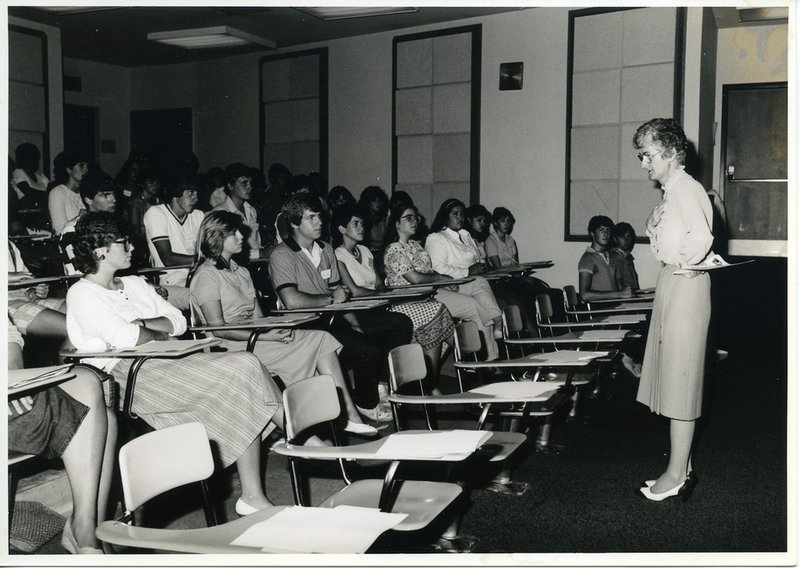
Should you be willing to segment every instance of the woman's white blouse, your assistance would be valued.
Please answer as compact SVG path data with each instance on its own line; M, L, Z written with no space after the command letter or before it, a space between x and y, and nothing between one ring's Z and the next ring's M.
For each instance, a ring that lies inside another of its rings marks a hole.
M347 269L354 282L358 286L374 290L376 286L377 277L374 268L374 258L371 252L367 248L362 245L356 245L360 255L360 260L355 258L353 255L341 246L334 251L337 259L343 263Z
M650 247L656 258L665 264L677 266L692 266L700 263L710 255L713 238L712 231L712 207L709 198L701 185L683 170L678 170L663 188L664 194L662 201L653 210L647 220L646 232L650 240Z
M429 235L426 241L425 248L431 258L433 269L438 273L447 275L453 278L466 278L469 274L469 267L480 261L480 254L477 244L468 232L463 229L457 232L447 228L436 233Z
M145 319L165 317L172 323L173 330L170 335L177 336L182 335L186 330L186 321L181 312L158 295L152 287L148 285L144 279L136 276L128 276L120 278L124 286L124 290L110 290L85 279L81 279L69 288L67 295L67 312L66 321L68 334L71 342L80 350L103 350L111 348L134 347L139 339L140 326L132 322L137 319ZM105 371L110 371L119 360L114 358L104 359L97 358L90 361L93 365L101 367Z

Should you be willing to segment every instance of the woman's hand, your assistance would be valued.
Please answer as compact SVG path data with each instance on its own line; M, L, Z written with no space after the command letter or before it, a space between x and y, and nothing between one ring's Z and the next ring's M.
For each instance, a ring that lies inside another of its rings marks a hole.
M49 293L49 285L46 283L40 283L34 288L34 292L36 297L42 299L47 298Z
M333 290L332 299L333 297L333 303L342 303L346 302L349 298L349 289L344 286L339 286Z
M285 344L291 343L293 340L293 330L289 329L272 329L262 334L260 338L264 340L269 341L281 342Z
M475 275L484 273L486 269L484 264L480 262L475 263L469 267L469 275Z

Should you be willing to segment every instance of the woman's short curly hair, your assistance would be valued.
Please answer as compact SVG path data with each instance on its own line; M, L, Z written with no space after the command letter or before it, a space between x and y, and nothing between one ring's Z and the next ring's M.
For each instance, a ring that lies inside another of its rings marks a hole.
M644 147L644 139L649 135L655 143L659 144L666 150L674 149L676 153L676 158L679 164L684 164L686 159L686 154L688 147L688 142L682 126L674 119L670 118L654 118L640 126L636 131L633 137L633 146L638 149Z
M198 253L197 257L200 259L204 257L218 261L221 257L223 251L224 241L238 230L242 230L243 222L242 217L236 213L220 210L216 210L208 213L203 220L200 226L197 243Z
M73 262L76 269L86 274L91 274L96 272L98 268L98 258L95 257L94 252L97 248L107 247L116 240L125 237L128 233L121 218L110 212L88 212L79 219L75 228L75 236L73 244L73 251L75 255Z

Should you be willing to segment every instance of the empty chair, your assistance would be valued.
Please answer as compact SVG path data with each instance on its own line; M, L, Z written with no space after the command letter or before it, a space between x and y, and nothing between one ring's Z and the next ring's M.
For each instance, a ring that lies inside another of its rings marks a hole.
M413 531L425 528L440 517L462 494L462 489L458 484L442 482L400 479L397 474L401 466L401 460L392 460L384 479L365 479L353 480L347 468L351 460L381 460L376 454L385 440L380 440L357 445L339 446L334 421L339 418L341 411L333 378L327 374L301 380L289 385L283 393L287 442L274 446L275 452L289 457L294 498L297 505L307 505L308 499L303 490L303 480L298 462L305 460L338 460L345 486L339 491L323 500L319 507L334 507L340 505L349 505L379 509L384 512L404 513L408 515L405 520L395 527L394 531ZM329 423L334 445L321 447L297 445L313 428ZM431 460L429 457L416 458L409 455L408 460Z
M265 520L282 511L285 507L272 507L224 524L205 528L177 530L148 528L133 526L136 510L158 495L186 484L205 481L214 472L214 463L205 427L200 423L192 422L147 433L124 445L120 451L120 473L124 495L125 513L119 520L102 522L95 533L109 553L109 545L188 553L256 553L269 552L269 543L261 543L259 547L232 546L231 542L251 526ZM282 552L279 547L274 552Z

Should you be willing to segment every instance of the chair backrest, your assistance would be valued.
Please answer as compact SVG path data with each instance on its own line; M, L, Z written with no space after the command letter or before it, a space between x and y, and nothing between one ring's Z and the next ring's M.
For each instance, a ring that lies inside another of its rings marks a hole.
M548 322L553 316L553 309L551 300L549 294L540 294L536 296L536 303L537 315L540 322Z
M119 454L120 470L126 509L132 512L152 498L169 490L194 482L202 481L210 477L214 470L214 464L206 429L201 423L192 422L147 433L129 442L122 447Z
M284 390L283 395L285 422L287 441L291 442L307 429L318 424L336 419L341 413L337 389L333 377L329 375L320 375L300 380L291 384Z
M388 355L390 375L390 388L391 392L395 392L401 388L404 384L421 381L427 377L427 370L424 357L424 353L421 346L417 343L413 343L399 346L391 350Z
M457 361L463 361L465 356L477 354L480 350L482 345L477 325L471 321L463 321L455 327L455 354Z
M522 318L520 308L516 305L508 305L503 308L502 317L504 337L508 338L514 335L518 336L525 328Z
M574 286L568 285L563 288L565 300L565 305L567 309L575 309L579 306L580 302L578 295Z

